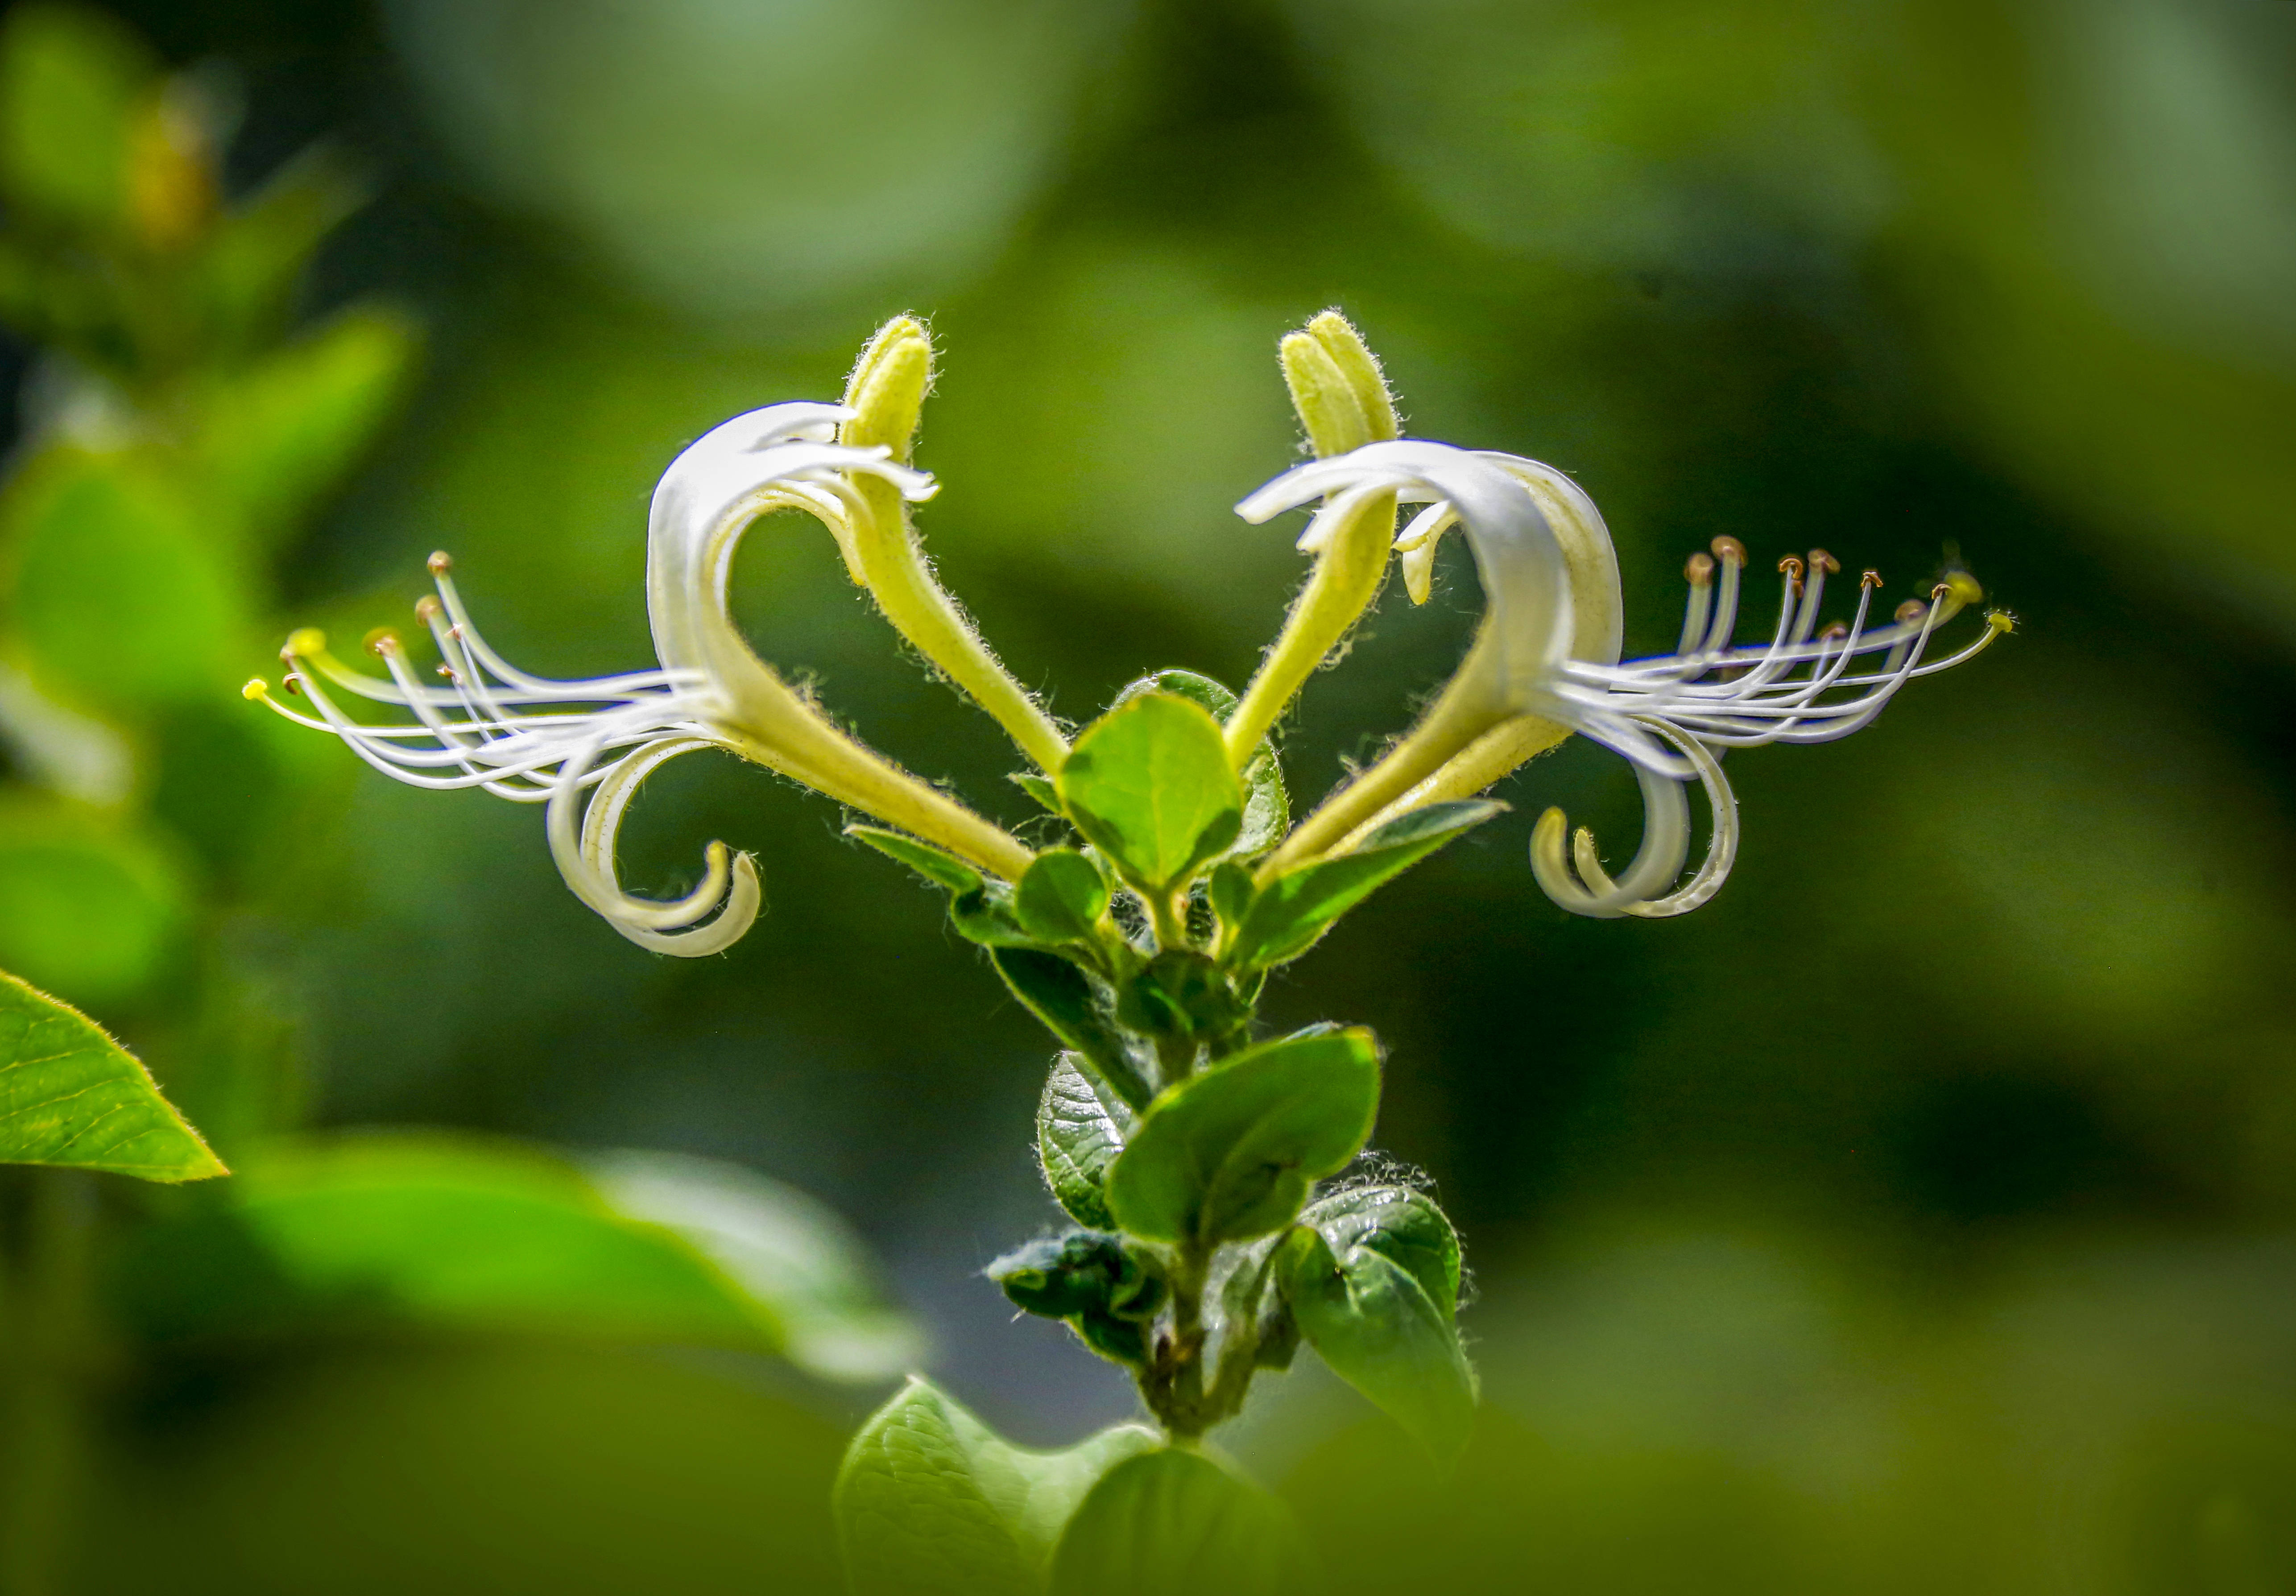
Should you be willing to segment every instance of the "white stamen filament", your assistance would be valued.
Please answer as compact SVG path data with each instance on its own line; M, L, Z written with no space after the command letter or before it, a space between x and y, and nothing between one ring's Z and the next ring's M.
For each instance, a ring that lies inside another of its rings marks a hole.
M1423 598L1435 545L1450 525L1462 525L1474 549L1488 599L1484 631L1429 716L1390 756L1320 808L1275 857L1283 868L1361 836L1367 823L1407 812L1405 790L1450 792L1452 784L1427 759L1463 759L1474 741L1507 716L1533 716L1599 741L1633 764L1645 800L1645 834L1632 863L1614 880L1603 868L1592 835L1581 830L1566 850L1567 821L1550 809L1536 827L1531 861L1541 887L1562 906L1589 916L1664 916L1687 912L1718 890L1737 852L1738 807L1717 755L1728 748L1833 741L1869 724L1908 681L1959 665L1986 647L2009 623L1995 615L1980 637L1944 659L1924 660L1931 634L1977 594L1967 577L1952 577L1885 626L1866 629L1877 575L1866 573L1849 626L1816 632L1828 576L1841 567L1822 549L1782 561L1780 610L1766 644L1734 643L1747 551L1726 536L1689 563L1681 646L1674 656L1619 663L1614 618L1607 641L1586 635L1618 612L1617 577L1599 515L1569 479L1535 462L1408 440L1371 446L1297 468L1244 500L1237 512L1254 521L1326 494L1303 547L1338 505L1373 490L1423 506L1396 537L1414 600ZM1692 878L1669 892L1687 857L1689 826L1683 785L1695 779L1706 791L1715 821L1707 855ZM1851 669L1879 654L1878 668Z

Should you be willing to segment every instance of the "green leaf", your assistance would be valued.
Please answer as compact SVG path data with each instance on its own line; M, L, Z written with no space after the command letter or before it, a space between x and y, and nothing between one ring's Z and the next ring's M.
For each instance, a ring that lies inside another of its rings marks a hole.
M12 611L16 628L43 680L58 679L105 703L131 708L217 699L239 684L248 662L247 577L224 528L156 459L133 449L100 454L60 445L45 450L11 481L0 503L0 520L18 554Z
M1062 1209L1080 1224L1100 1229L1114 1228L1103 1190L1107 1170L1124 1146L1128 1109L1121 1120L1078 1067L1076 1055L1063 1052L1054 1062L1040 1100L1037 1122L1038 1152L1047 1187Z
M939 848L898 832L864 825L846 826L844 834L860 841L906 866L929 881L959 896L981 890L985 879L973 867Z
M1231 930L1240 927L1248 913L1256 892L1250 869L1232 860L1217 864L1207 880L1207 896L1210 906L1222 926Z
M119 815L70 801L21 793L0 799L0 965L20 971L31 982L71 1002L101 1004L127 999L159 976L188 918L187 888L174 851L148 833L128 827Z
M1304 953L1334 921L1390 880L1464 832L1505 811L1507 806L1490 799L1435 804L1403 816L1372 833L1351 853L1295 869L1275 878L1259 891L1228 945L1226 961L1245 968L1279 963Z
M1013 773L1009 778L1046 811L1056 815L1062 814L1056 787L1050 779L1033 772Z
M874 1260L863 1241L834 1210L808 1194L739 1166L688 1155L619 1150L584 1160L584 1168L610 1207L626 1217L662 1225L687 1240L770 1313L782 1328L784 1356L814 1374L832 1379L873 1383L906 1372L922 1362L926 1344L917 1323L889 1305Z
M1199 1453L1166 1448L1142 1453L1109 1469L1084 1499L1062 1536L1052 1563L1051 1596L1273 1596L1296 1588L1306 1559L1299 1531L1288 1511L1276 1499Z
M228 1173L196 1131L166 1101L145 1068L85 1016L12 976L0 972L0 1162L94 1169L168 1183L200 1180Z
M218 217L198 264L207 299L218 324L243 343L253 342L284 319L303 270L327 235L365 201L365 186L348 171L340 157L324 146L307 150L286 162L253 193Z
M1057 784L1063 809L1089 840L1107 855L1126 879L1149 892L1168 892L1188 878L1198 865L1234 843L1242 821L1242 789L1228 765L1218 723L1200 705L1172 693L1151 691L1112 710L1082 733L1063 765Z
M1111 1469L1156 1445L1154 1434L1138 1426L1117 1426L1069 1449L1044 1452L1013 1446L931 1382L916 1378L865 1424L849 1449L834 1486L833 1504L852 1596L1034 1596L1044 1589L1044 1569L1078 1503Z
M1441 1465L1455 1463L1472 1430L1478 1387L1449 1316L1439 1310L1411 1273L1383 1252L1359 1244L1336 1256L1317 1231L1302 1225L1286 1238L1276 1260L1283 1289L1300 1331L1335 1372L1404 1428Z
M1134 1109L1144 1108L1153 1093L1112 1015L1113 1000L1104 985L1066 959L1051 953L1025 946L993 946L990 960L1014 994L1063 1045L1076 1052L1115 1094Z
M1243 817L1240 833L1228 850L1240 856L1253 856L1274 846L1290 828L1290 806L1281 767L1272 739L1264 738L1241 772L1245 795ZM1240 701L1234 693L1212 677L1183 669L1166 669L1135 682L1117 696L1113 708L1146 692L1160 691L1177 694L1201 705L1224 725Z
M1106 1180L1109 1207L1122 1230L1147 1239L1205 1246L1275 1232L1293 1220L1315 1180L1338 1172L1365 1145L1375 1117L1379 1087L1378 1050L1369 1032L1357 1028L1281 1040L1249 1050L1166 1091L1142 1117Z
M419 342L414 328L402 317L376 310L354 309L209 387L200 405L198 449L209 485L229 499L259 544L274 544L293 530L302 514L341 478L388 417L400 397Z
M129 155L136 113L147 106L158 69L138 40L109 17L75 6L37 4L17 7L0 37L0 178L12 201L27 209L84 225L108 227L123 224L128 201Z
M1447 1322L1456 1313L1462 1274L1461 1250L1456 1230L1431 1199L1411 1187L1392 1183L1361 1186L1335 1193L1310 1204L1301 1215L1302 1223L1314 1226L1335 1255L1344 1258L1351 1248L1364 1247L1382 1254L1414 1278Z
M1020 923L1040 940L1052 943L1094 940L1111 899L1111 890L1098 868L1080 853L1066 848L1053 848L1039 854L1028 866L1014 887L1013 909Z
M777 1352L786 1342L781 1314L680 1233L619 1211L578 1167L529 1146L462 1136L398 1134L282 1144L250 1159L217 1202L147 1232L120 1273L124 1310L152 1338L169 1340L308 1333L398 1322L444 1329L660 1340Z

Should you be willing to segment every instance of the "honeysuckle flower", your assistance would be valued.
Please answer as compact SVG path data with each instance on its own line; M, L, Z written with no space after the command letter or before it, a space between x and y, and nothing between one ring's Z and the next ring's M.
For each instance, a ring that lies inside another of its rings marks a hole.
M1924 658L1934 630L1980 594L1974 581L1957 574L1869 630L1870 606L1882 578L1866 571L1852 619L1817 629L1826 577L1840 568L1823 550L1782 561L1783 599L1769 642L1740 647L1734 641L1747 554L1733 538L1693 559L1682 642L1673 656L1620 662L1621 598L1614 552L1598 511L1562 474L1536 461L1415 440L1375 443L1288 471L1239 503L1238 513L1253 523L1322 499L1300 544L1312 550L1373 494L1425 507L1396 536L1414 599L1422 597L1435 542L1454 524L1466 533L1487 599L1484 622L1458 671L1421 722L1390 753L1304 823L1265 867L1270 872L1344 846L1370 827L1422 804L1479 790L1573 732L1620 753L1636 768L1645 805L1644 836L1634 859L1615 879L1603 870L1591 834L1581 829L1565 858L1566 817L1550 807L1536 826L1530 856L1539 885L1564 909L1595 917L1677 915L1710 898L1735 858L1737 805L1718 756L1729 748L1833 740L1866 725L1906 683L1972 658L2009 625L1996 614L1975 641L1943 660ZM1685 785L1701 783L1713 812L1712 839L1699 869L1677 888L1691 835Z
M723 423L680 454L653 495L648 533L647 601L658 667L578 682L548 679L514 667L487 642L467 612L444 553L430 561L437 592L416 606L440 658L441 686L420 680L399 638L385 632L370 645L389 673L385 679L344 667L308 628L288 639L286 688L307 698L317 714L303 715L274 700L259 679L246 692L303 724L332 733L371 765L404 783L437 790L479 788L512 800L545 804L549 847L570 888L631 941L657 951L694 957L729 946L753 921L762 899L754 857L709 843L703 881L685 896L667 903L633 896L621 888L615 866L616 832L640 782L670 757L709 747L732 751L910 831L997 874L1016 875L1031 855L1017 840L837 729L749 648L727 610L727 579L741 535L760 516L779 509L802 510L829 528L849 562L873 514L860 484L881 481L906 502L931 496L933 479L893 461L889 445L861 446L832 440L856 413L849 406L800 403L762 408ZM338 703L337 692L409 710L413 722L363 723Z

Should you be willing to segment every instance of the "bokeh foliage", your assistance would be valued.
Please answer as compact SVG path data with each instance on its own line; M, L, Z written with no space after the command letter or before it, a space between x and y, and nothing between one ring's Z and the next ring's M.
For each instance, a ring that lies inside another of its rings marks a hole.
M2296 1046L2289 838L2291 263L2296 143L2290 8L2264 0L1632 5L1147 0L1070 24L966 22L963 49L919 47L866 112L748 88L916 21L902 6L656 6L643 59L702 65L627 72L628 18L591 5L555 29L521 8L275 4L124 7L173 61L240 61L253 161L333 127L374 164L380 200L326 254L316 311L387 286L434 329L427 373L385 454L262 558L339 634L398 619L442 542L507 652L562 675L642 662L643 498L677 446L742 407L838 388L846 350L891 309L929 310L952 354L922 460L947 486L924 520L939 567L1016 668L1081 720L1149 667L1243 679L1299 567L1284 539L1226 513L1293 447L1268 345L1322 304L1342 302L1382 349L1420 434L1522 451L1571 470L1620 535L1632 650L1669 641L1681 556L1726 533L1769 555L1820 544L1904 582L1958 554L2026 633L1844 746L1734 761L1750 839L1724 896L1677 924L1588 925L1546 908L1520 860L1528 810L1550 798L1623 839L1634 801L1623 775L1568 747L1517 779L1518 813L1401 880L1272 990L1277 1019L1361 1019L1390 1046L1383 1139L1436 1175L1486 1289L1469 1314L1496 1420L1469 1457L1447 1562L1369 1537L1355 1496L1398 1441L1315 1379L1242 1449L1351 1554L1333 1560L1368 1589L1509 1574L1518 1588L1922 1588L2250 1591L2287 1582L2291 1454L2283 1233L2296 1202ZM1005 1432L1053 1444L1124 1412L1120 1386L1076 1384L972 1272L1046 1210L1021 1158L1042 1044L898 873L838 838L835 814L731 764L666 773L631 830L631 884L673 888L709 836L761 848L773 908L731 954L692 968L639 957L562 893L522 812L350 782L324 824L250 823L292 746L187 686L128 717L157 773L130 814L38 793L21 830L121 881L53 978L127 1031L146 974L217 944L186 880L295 884L233 926L270 1003L308 1018L326 1121L406 1120L729 1155L825 1195L860 1222L942 1331L943 1379ZM191 1526L259 1589L336 1577L571 1590L641 1567L655 1589L707 1588L765 1554L826 1577L829 1429L690 1363L488 1352L284 1360L126 1415L111 1570ZM755 537L736 581L757 638L914 767L992 794L1009 765L988 726L900 659L814 535ZM1441 677L1475 604L1470 573L1447 566L1424 612L1395 595L1286 730L1286 762L1306 798ZM119 639L123 682L234 681L267 662L268 596ZM947 250L910 249L908 182L956 144L984 168L936 199ZM110 487L121 538L183 546L142 477ZM586 94L611 92L610 164L582 129ZM38 757L98 785L105 763L66 739ZM993 138L964 134L981 80L999 86Z

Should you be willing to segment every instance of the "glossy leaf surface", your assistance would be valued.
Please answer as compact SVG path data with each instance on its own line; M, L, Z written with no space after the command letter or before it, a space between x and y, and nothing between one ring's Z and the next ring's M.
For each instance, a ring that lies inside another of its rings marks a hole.
M849 1447L835 1484L834 1506L852 1596L910 1596L927 1592L955 1596L1032 1596L1044 1589L1044 1568L1076 1508L1111 1467L1155 1445L1155 1436L1139 1426L1117 1426L1066 1450L1046 1452L1013 1446L929 1380L914 1379L865 1423Z
M1151 691L1102 716L1078 738L1056 782L1064 810L1093 844L1107 855L1127 879L1150 891L1168 890L1236 839L1243 818L1242 784L1229 768L1218 724L1201 705L1173 693Z
M1367 1140L1376 1114L1380 1082L1376 1045L1368 1031L1351 1029L1281 1040L1251 1049L1168 1090L1144 1114L1107 1178L1109 1207L1122 1229L1150 1240L1206 1245L1268 1233L1283 1226L1298 1213L1314 1182L1342 1168Z
M1351 1248L1363 1247L1379 1252L1414 1278L1446 1320L1456 1314L1461 1281L1461 1249L1456 1230L1431 1199L1411 1187L1390 1183L1361 1186L1330 1195L1310 1205L1301 1215L1302 1222L1315 1226L1336 1256L1344 1257Z
M1439 1309L1412 1274L1384 1254L1360 1244L1337 1256L1315 1228L1302 1227L1286 1238L1276 1260L1283 1291L1300 1330L1335 1372L1394 1420L1440 1463L1448 1466L1464 1447L1472 1430L1478 1387L1450 1317Z
M161 1094L145 1067L86 1017L13 977L0 973L0 1161L98 1170L168 1183L200 1180L228 1173L202 1139Z
M1111 1109L1078 1066L1072 1054L1063 1053L1055 1060L1040 1099L1037 1121L1037 1148L1047 1186L1062 1208L1080 1224L1100 1229L1114 1228L1103 1188L1108 1170L1124 1146L1124 1131Z

